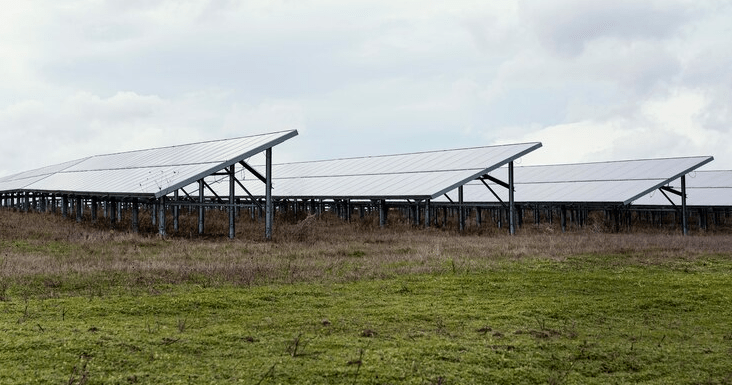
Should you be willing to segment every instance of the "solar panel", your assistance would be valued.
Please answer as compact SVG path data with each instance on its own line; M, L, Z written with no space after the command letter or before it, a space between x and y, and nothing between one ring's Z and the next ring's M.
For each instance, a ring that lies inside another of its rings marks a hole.
M393 199L427 199L436 197L541 147L541 142L480 147L402 154L279 164L273 165L273 196L283 198ZM254 178L244 179L243 184L253 195L262 196L264 191L261 183ZM254 168L262 170L262 165Z
M4 178L0 182L0 191L23 190L88 194L99 194L161 197L184 186L285 141L297 135L297 131L293 130L235 138L103 155L94 156Z
M86 158L75 160L59 164L19 173L0 178L0 191L9 191L20 190L53 174L85 160Z
M514 168L515 202L603 203L627 204L692 171L713 160L711 156L696 157L653 159L571 164L528 166ZM474 181L464 186L464 200L470 202L499 202L481 181ZM504 201L508 199L506 190L493 188L494 192ZM457 196L456 190L447 194L454 200ZM496 184L487 183L492 187Z
M726 207L732 206L732 170L701 170L690 173L686 178L687 205L691 206ZM671 205L671 202L660 192L654 192L636 200L633 204L640 205L663 206ZM668 185L678 191L681 189L680 182L678 179ZM680 198L670 194L666 194L676 205L680 204Z

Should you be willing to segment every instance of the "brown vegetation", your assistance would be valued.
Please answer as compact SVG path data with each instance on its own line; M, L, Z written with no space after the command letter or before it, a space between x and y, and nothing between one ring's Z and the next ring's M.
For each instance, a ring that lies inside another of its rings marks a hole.
M244 216L237 221L237 239L227 239L227 216L225 212L211 212L207 217L206 236L199 236L191 230L197 225L195 215L181 216L181 231L163 239L157 236L152 225L142 226L139 234L129 232L122 222L115 231L105 223L76 222L53 214L28 213L0 210L0 286L21 285L53 295L54 289L73 283L79 291L106 285L124 285L132 287L150 287L157 284L189 282L205 285L247 285L277 282L333 282L391 277L399 274L480 271L511 261L542 259L550 261L566 261L575 257L596 258L599 266L615 262L645 265L691 262L698 257L718 256L725 259L732 255L732 234L682 236L671 230L618 233L597 232L593 225L563 233L556 225L524 225L515 236L508 235L505 229L472 227L462 234L454 230L414 227L394 216L390 218L390 225L384 228L378 227L378 218L367 218L349 223L331 215L305 217L299 220L281 217L276 221L273 241L264 241L262 223Z

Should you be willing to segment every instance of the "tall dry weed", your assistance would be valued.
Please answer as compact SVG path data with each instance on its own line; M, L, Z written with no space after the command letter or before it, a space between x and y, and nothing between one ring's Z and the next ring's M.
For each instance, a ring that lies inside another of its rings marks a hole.
M237 223L237 239L228 239L228 215L224 212L211 212L206 218L206 235L197 235L197 219L195 215L181 215L181 230L174 233L170 219L169 237L160 239L151 224L141 225L140 233L125 231L120 224L114 229L103 223L77 222L54 215L0 210L0 282L7 286L33 287L47 295L62 289L119 285L140 288L154 287L162 283L197 283L205 286L226 284L245 285L278 282L347 281L420 273L479 271L514 261L541 259L564 261L579 258L595 258L600 263L641 264L665 264L711 256L726 258L732 257L732 234L682 236L674 232L605 233L586 227L565 233L547 225L524 224L515 236L508 235L506 229L472 226L463 233L444 228L415 226L395 215L391 217L389 226L381 228L373 216L347 222L331 214L294 218L276 217L273 241L264 241L263 222L241 214Z

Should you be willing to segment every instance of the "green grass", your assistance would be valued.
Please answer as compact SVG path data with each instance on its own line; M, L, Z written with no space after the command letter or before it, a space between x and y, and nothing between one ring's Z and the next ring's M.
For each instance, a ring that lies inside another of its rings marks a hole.
M719 255L652 265L625 262L624 256L595 254L572 257L562 261L539 259L502 263L480 271L464 271L453 262L432 273L347 282L276 284L242 287L225 284L207 288L191 283L109 286L88 291L70 290L71 295L29 296L22 284L9 284L0 303L0 383L127 384L131 383L360 384L493 384L649 383L732 384L732 260ZM345 255L350 259L366 252L353 249Z

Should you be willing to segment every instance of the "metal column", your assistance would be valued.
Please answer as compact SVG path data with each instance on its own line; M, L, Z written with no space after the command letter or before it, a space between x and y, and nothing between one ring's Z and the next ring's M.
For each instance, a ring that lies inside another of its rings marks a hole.
M133 198L132 207L132 228L135 233L139 232L139 205L138 198Z
M236 209L234 204L235 196L235 164L231 165L228 171L229 175L229 238L232 239L235 237L235 217Z
M515 216L514 193L514 165L512 160L508 165L508 182L509 186L508 190L509 196L509 231L511 235L515 235Z
M159 216L158 220L159 228L159 235L162 237L166 236L166 196L161 196L159 199L159 205L158 203L159 211Z
M266 192L265 205L265 238L269 240L272 238L272 197L271 193L272 183L272 147L266 149L266 184L265 188Z
M93 223L95 223L97 220L97 211L98 201L97 197L93 196L91 199L91 218Z
M68 216L68 195L64 195L66 194L62 195L62 217L65 218Z
M462 185L458 187L459 209L459 229L462 233L465 227L465 221L464 200L464 192L463 185Z
M176 204L173 207L173 215L174 231L179 231L179 216L180 206L177 204L179 200L179 190L175 190L174 195L174 200Z
M108 203L110 210L110 216L109 214L111 226L114 227L117 221L117 208L118 210L116 199L112 197Z
M75 206L76 204L76 222L78 223L82 221L83 210L82 207L82 198L78 195L75 200L76 201Z
M199 182L199 210L198 227L198 231L199 235L204 234L204 208L203 204L205 199L204 194L204 182L202 178Z
M686 204L687 206L686 197L686 185L685 174L681 178L681 189L682 211L682 232L684 236L688 235L687 209Z

